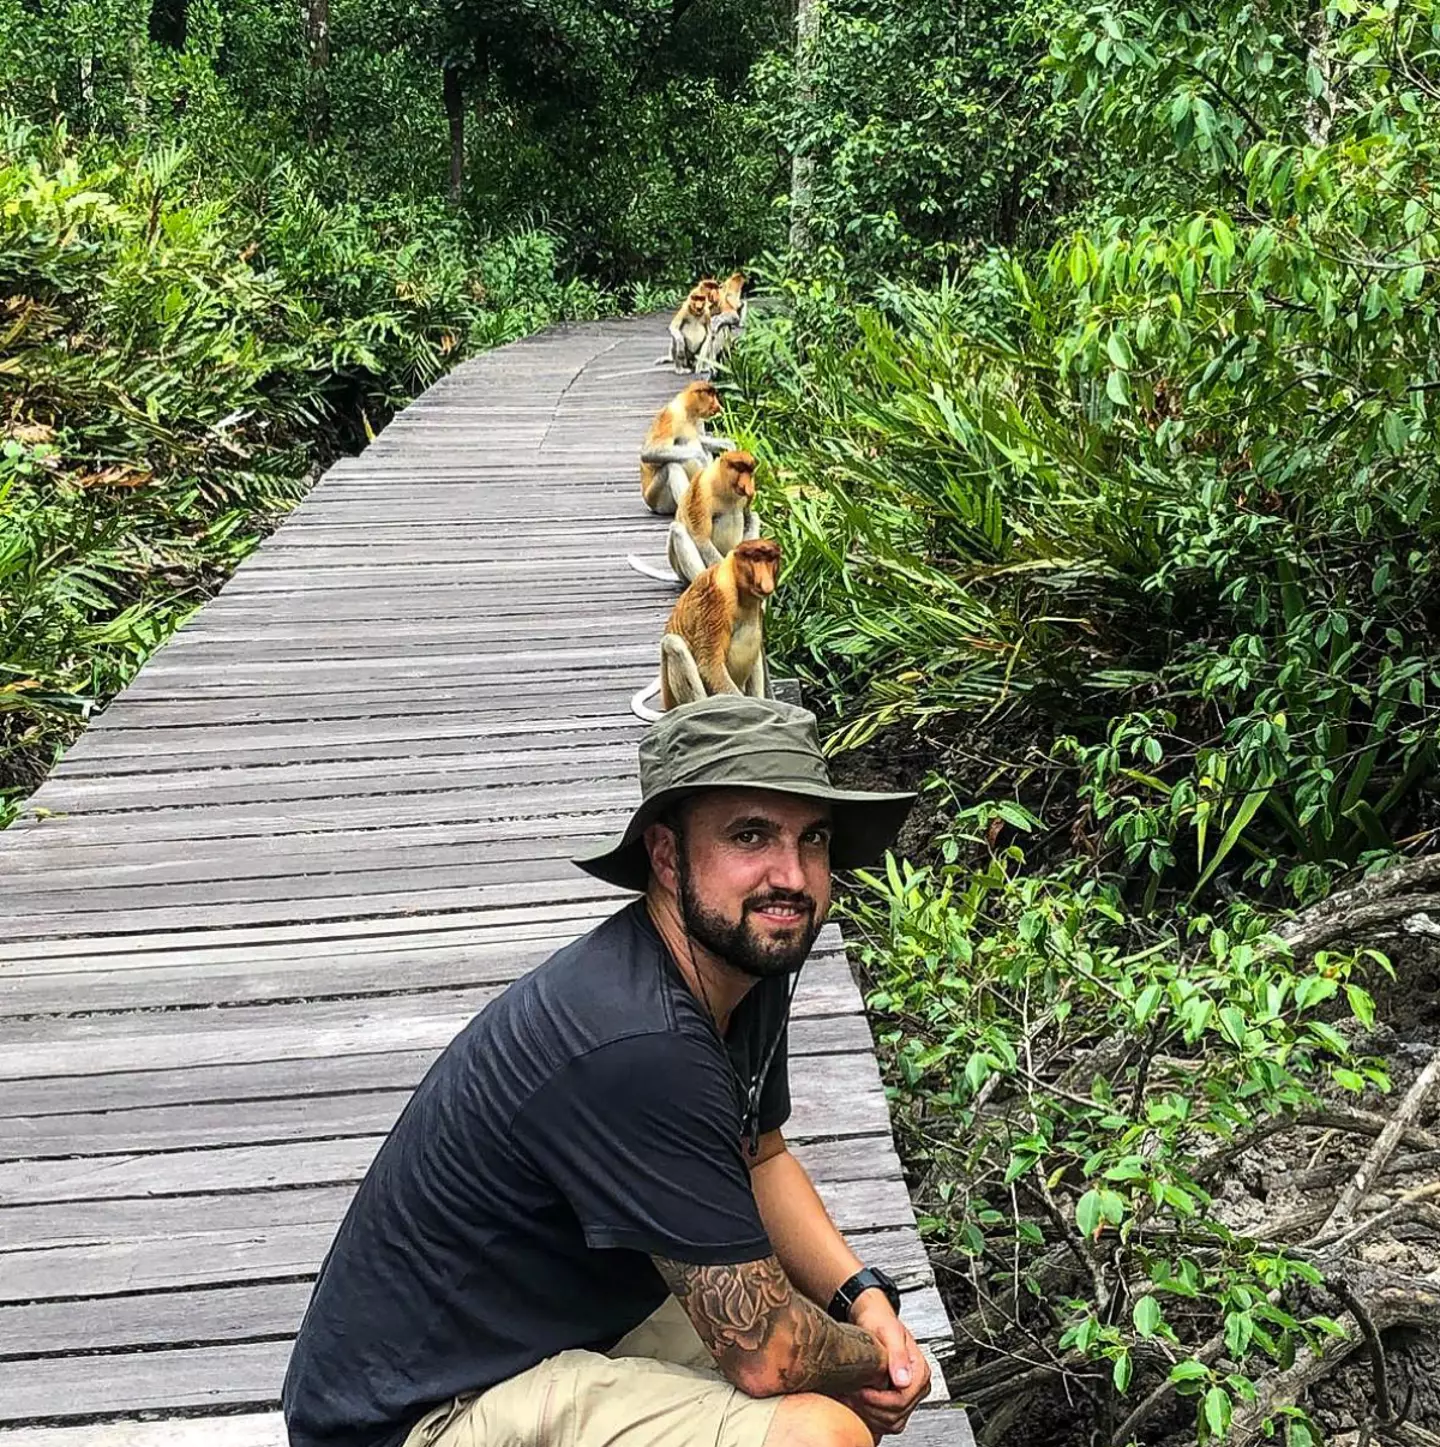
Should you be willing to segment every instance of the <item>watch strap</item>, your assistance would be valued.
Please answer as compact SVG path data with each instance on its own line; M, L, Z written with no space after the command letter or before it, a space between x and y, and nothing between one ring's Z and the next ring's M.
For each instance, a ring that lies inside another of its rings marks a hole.
M863 1292L873 1288L882 1290L898 1314L900 1307L900 1294L894 1282L883 1272L875 1268L865 1267L853 1275L837 1289L827 1309L830 1316L839 1322L848 1323L854 1303Z

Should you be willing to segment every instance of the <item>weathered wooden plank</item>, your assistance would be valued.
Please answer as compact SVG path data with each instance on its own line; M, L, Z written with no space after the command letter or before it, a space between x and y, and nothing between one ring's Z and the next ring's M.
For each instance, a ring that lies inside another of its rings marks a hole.
M96 737L116 741L123 747L134 743L124 735L219 724L225 727L215 745L222 750L244 744L244 727L304 722L323 726L326 721L387 720L421 730L427 719L441 725L461 715L477 720L505 723L529 713L531 717L515 727L584 728L606 720L610 727L634 728L624 711L628 694L623 681L596 677L569 682L546 681L527 687L517 683L504 691L479 693L464 683L436 684L423 682L387 689L379 679L369 688L324 694L272 694L260 699L227 694L211 699L202 686L188 692L142 698L128 693L101 717L77 747Z
M386 919L291 923L269 922L264 925L207 930L202 934L181 931L125 936L98 936L82 942L17 941L6 946L7 958L13 962L84 958L155 955L176 958L176 952L197 952L197 959L217 958L206 951L271 948L296 950L297 954L378 946L390 948L412 936L459 941L466 932L504 930L513 925L542 924L551 920L574 920L576 935L613 912L614 905L557 898L547 903L486 912L465 912ZM831 948L823 931L816 947Z
M286 1447L285 1425L278 1413L258 1413L214 1417L179 1418L165 1421L128 1421L84 1426L0 1431L0 1447ZM958 1407L936 1406L920 1410L912 1417L903 1439L906 1447L975 1447L975 1439L965 1412Z
M552 787L501 786L460 789L445 787L399 791L381 798L362 796L227 805L215 808L196 806L151 814L141 811L91 812L55 820L32 812L49 806L43 786L26 808L32 810L11 829L41 828L64 835L67 843L98 842L117 845L140 839L208 839L284 833L320 835L327 832L400 827L439 822L475 822L485 820L533 821L533 828L546 831L557 820L609 813L638 801L638 783L617 780L611 785L558 791Z
M93 1159L82 1162L45 1162L7 1169L7 1174L30 1170L29 1192L4 1190L6 1237L0 1255L7 1277L21 1266L12 1257L46 1250L151 1241L162 1244L216 1232L250 1232L257 1244L268 1229L329 1222L333 1232L384 1137L372 1136L337 1141ZM798 1143L794 1152L810 1171L836 1222L846 1231L906 1225L914 1218L888 1135L870 1134L859 1144L847 1142L840 1178L832 1177L829 1159L838 1152L832 1142Z
M20 1422L35 1418L54 1420L182 1407L273 1408L290 1354L290 1340L285 1339L111 1354L85 1358L85 1372L76 1374L74 1359L30 1359L22 1370L0 1378L0 1422ZM81 1438L96 1447L135 1447L139 1443L201 1442L236 1447L241 1443L279 1447L285 1438L260 1436L259 1418L231 1438L228 1428L222 1436L163 1435L159 1437L119 1435L116 1426L106 1429L109 1435ZM58 1447L57 1439L33 1433L0 1434L3 1447ZM926 1327L915 1307L905 1307L913 1328ZM916 1304L927 1317L934 1315L927 1290L923 1306L917 1295ZM949 1437L932 1437L926 1428L923 1442L952 1441ZM937 1415L937 1409L918 1413L915 1422ZM159 1424L145 1423L147 1433ZM917 1425L905 1434L908 1443ZM236 1421L228 1416L218 1423Z
M98 936L82 941L17 941L6 945L7 960L28 969L43 967L74 968L74 960L90 961L108 957L130 960L140 966L192 956L198 964L223 959L233 950L260 951L266 959L292 953L297 959L320 952L395 947L416 936L435 944L496 937L495 932L522 926L547 927L554 920L573 922L576 936L614 911L611 903L557 899L547 904L483 912L458 911L451 914L301 923L268 922L263 925L206 930L202 933L180 931L122 936Z
M342 990L338 999L306 999L301 1003L167 1011L162 1017L149 1010L84 1015L60 1014L0 1022L0 1057L45 1044L55 1047L81 1042L120 1048L127 1039L151 1039L159 1029L171 1040L227 1034L275 1037L294 1028L313 1030L350 1029L360 1022L380 1032L392 1023L407 1029L406 1021L468 1019L493 998L500 986L517 976L518 966L497 961L490 968L476 967L484 982L471 986L441 990L424 987L415 992L360 996ZM804 972L793 1002L792 1023L833 1015L860 1013L860 997L844 959L819 960ZM0 1063L0 1076L10 1067Z
M619 733L596 742L581 742L568 747L488 751L482 747L449 754L368 759L306 760L290 763L191 767L186 760L174 759L171 768L139 774L121 773L96 776L60 775L64 788L53 788L50 795L71 800L69 807L82 807L87 800L106 801L110 807L124 807L119 801L131 798L157 806L184 806L193 802L316 796L291 791L344 784L346 792L390 793L398 780L441 780L457 787L579 782L592 783L635 775L635 742Z
M86 909L82 891L52 913L0 911L0 929L13 939L54 938L163 929L205 929L213 926L265 922L279 917L288 920L346 920L409 915L420 909L437 912L519 904L536 897L536 883L514 882L419 891L403 890L383 893L354 889L314 898L284 899L262 898L239 903L211 905L201 900L193 903L120 910ZM552 876L539 883L570 900L619 900L624 892L573 869L561 877L558 867Z
M316 766L349 762L481 756L479 746L490 739L513 747L524 744L565 757L575 748L611 741L632 758L640 732L635 721L611 717L579 723L557 721L552 731L527 734L498 734L504 724L492 718L471 726L456 725L447 730L443 718L432 725L434 736L424 736L407 721L369 720L371 734L366 737L366 723L338 724L339 731L353 731L355 738L332 738L324 722L311 724L314 733L307 740L298 728L293 741L256 747L232 726L226 729L227 738L211 747L170 740L170 730L109 730L106 753L96 747L72 754L55 772L67 778L116 778L285 765Z
M74 1426L6 1429L0 1428L0 1443L5 1447L289 1447L283 1420L277 1412L238 1415L178 1417L161 1421L117 1421Z
M349 1186L204 1198L210 1210L204 1227L160 1236L125 1236L122 1224L130 1218L129 1208L149 1206L149 1219L169 1219L169 1201L107 1203L98 1232L90 1240L72 1245L41 1246L0 1256L0 1301L23 1303L284 1279L315 1275L354 1191ZM933 1276L917 1235L899 1200L905 1193L899 1181L844 1182L835 1186L826 1204L839 1225L851 1234L864 1258L890 1272L904 1288L933 1284ZM242 1217L239 1224L226 1224L235 1214L233 1202L270 1208L262 1220ZM868 1212L897 1216L876 1230L856 1226ZM179 1200L192 1218L201 1202L196 1197Z
M0 1080L40 1079L48 1076L87 1075L134 1069L139 1061L161 1070L225 1063L300 1058L316 1053L359 1053L442 1048L496 992L495 988L403 997L403 1009L384 999L357 1001L343 1012L334 1004L169 1012L159 1016L103 1016L80 1019L46 1018L28 1032L30 1037L0 1044ZM861 1016L794 1019L789 1037L792 1056L849 1052L867 1048L871 1037ZM5 1036L22 1033L13 1021L2 1028ZM246 1023L231 1018L243 1014L251 1017Z
M586 818L574 822L574 832L528 837L493 822L451 826L451 830L415 828L326 835L312 842L301 836L280 836L241 840L184 841L164 840L132 845L121 859L105 860L107 878L126 885L168 880L178 884L206 880L233 880L283 873L321 874L383 867L387 856L404 852L411 866L492 864L509 861L571 858L589 842L600 841L613 831L610 822L598 828ZM18 894L54 889L95 868L94 856L36 848L4 858L8 887ZM618 811L609 817L618 824L626 816Z
M248 1098L228 1093L219 1103L185 1097L172 1104L117 1105L108 1088L100 1101L90 1095L82 1112L0 1116L0 1160L8 1161L206 1150L207 1155L222 1147L324 1141L387 1132L435 1055L419 1050L388 1058L378 1085L365 1080L365 1089L324 1090L339 1083L333 1079L294 1081L291 1071L275 1068L255 1084ZM785 1130L792 1141L866 1135L888 1131L888 1113L874 1060L868 1053L803 1057L791 1073L792 1117ZM844 1155L838 1148L825 1161L832 1172L863 1170L869 1157ZM367 1062L376 1057L350 1057Z
M505 941L353 952L335 958L333 952L301 957L274 955L258 961L247 955L204 967L184 958L170 964L126 962L104 969L87 960L76 968L27 972L0 970L0 1018L49 1014L62 1015L268 1003L397 994L507 982L539 963L576 935L558 926L545 929L510 930ZM837 973L830 999L853 999ZM822 956L815 956L804 1000L819 983L815 978Z

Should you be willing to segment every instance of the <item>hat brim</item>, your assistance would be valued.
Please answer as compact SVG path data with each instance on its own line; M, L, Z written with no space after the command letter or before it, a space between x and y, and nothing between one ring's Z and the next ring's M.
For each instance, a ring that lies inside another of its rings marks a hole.
M736 780L675 787L659 791L639 805L622 834L595 851L573 857L572 863L590 875L618 887L643 892L649 884L650 862L644 839L645 830L674 803L700 793L737 788L763 790L832 804L831 868L839 870L858 868L876 862L895 840L917 796L914 792L888 793L843 790L812 784L790 787L764 780L744 781Z

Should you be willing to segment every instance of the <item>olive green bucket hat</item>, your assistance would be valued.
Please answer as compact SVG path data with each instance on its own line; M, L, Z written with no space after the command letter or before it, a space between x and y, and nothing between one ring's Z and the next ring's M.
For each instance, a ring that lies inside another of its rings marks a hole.
M778 701L734 695L717 695L670 710L648 731L638 747L642 800L619 839L572 861L589 874L620 887L643 891L649 880L649 860L643 837L645 829L678 800L714 788L764 789L829 802L832 808L831 864L839 870L875 862L895 838L916 796L912 793L875 793L833 788L820 746L815 716L807 710Z

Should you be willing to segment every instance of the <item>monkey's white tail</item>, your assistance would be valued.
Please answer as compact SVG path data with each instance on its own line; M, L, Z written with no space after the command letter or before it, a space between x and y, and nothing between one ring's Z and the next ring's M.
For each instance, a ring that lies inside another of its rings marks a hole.
M663 712L648 707L648 701L661 694L662 684L658 674L652 682L636 692L631 698L630 707L635 716L646 722L654 722L663 717Z
M683 583L676 576L673 569L667 564L663 569L647 562L632 553L626 557L629 565L638 573L646 577L671 584L678 587L683 587Z

